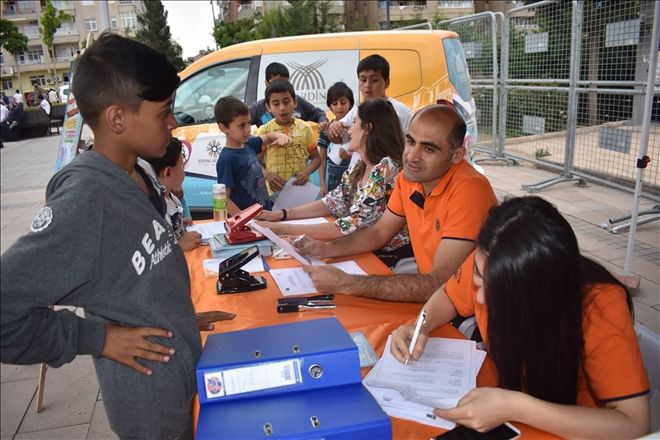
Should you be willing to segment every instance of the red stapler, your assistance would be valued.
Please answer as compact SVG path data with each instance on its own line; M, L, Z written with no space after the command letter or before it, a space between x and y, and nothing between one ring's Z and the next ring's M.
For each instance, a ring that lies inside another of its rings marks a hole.
M265 236L257 232L252 231L246 224L260 213L263 209L260 204L256 203L232 217L227 219L225 224L227 229L226 238L227 242L231 244L246 243L265 239Z

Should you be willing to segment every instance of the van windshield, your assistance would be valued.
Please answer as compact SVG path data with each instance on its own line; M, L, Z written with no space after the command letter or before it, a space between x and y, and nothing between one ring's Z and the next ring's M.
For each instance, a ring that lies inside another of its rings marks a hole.
M470 79L468 67L462 45L458 39L450 38L443 39L443 45L445 52L447 62L449 78L457 92L464 101L469 101L471 97Z
M179 125L184 125L215 122L214 111L214 106L218 99L230 95L245 101L246 88L250 64L250 60L246 59L214 66L184 80L177 90L174 102L174 114Z

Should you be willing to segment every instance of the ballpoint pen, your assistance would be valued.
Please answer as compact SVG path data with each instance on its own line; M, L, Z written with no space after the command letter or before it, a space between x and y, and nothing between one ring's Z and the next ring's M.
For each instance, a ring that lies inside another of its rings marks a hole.
M407 365L412 355L413 350L418 340L422 325L425 323L426 312L425 309L422 309L416 323L411 340L409 347L409 357L405 360L405 365Z

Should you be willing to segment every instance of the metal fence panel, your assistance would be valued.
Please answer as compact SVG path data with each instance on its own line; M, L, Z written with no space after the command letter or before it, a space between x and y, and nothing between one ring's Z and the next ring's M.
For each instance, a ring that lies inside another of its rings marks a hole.
M478 135L475 146L482 150L490 151L493 156L497 154L497 109L499 72L498 49L500 38L498 32L498 21L503 21L503 14L497 14L490 12L482 13L450 20L445 20L438 23L438 28L455 32L459 35L465 54L472 82L472 95L477 108Z

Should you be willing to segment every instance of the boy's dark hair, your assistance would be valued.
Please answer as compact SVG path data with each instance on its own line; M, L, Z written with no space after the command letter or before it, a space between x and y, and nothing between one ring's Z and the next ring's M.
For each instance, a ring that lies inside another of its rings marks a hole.
M127 106L136 113L143 100L157 102L166 100L176 89L180 80L174 67L167 59L165 55L139 42L106 31L88 48L78 61L72 88L79 110L85 121L93 128L98 124L100 115L108 107L116 104Z
M286 78L290 77L289 71L285 65L278 62L272 62L266 67L265 74L265 78L268 83L273 77L278 76Z
M215 105L214 110L215 119L217 123L222 123L226 128L237 116L249 115L249 108L240 100L233 96L225 96L227 97L220 98Z
M166 148L165 156L158 158L143 158L152 165L152 166L158 176L162 170L167 167L174 167L182 156L182 143L179 139L172 137Z
M326 102L329 108L332 103L345 96L349 101L351 108L354 104L354 97L352 91L348 85L343 82L337 82L330 87L327 92L327 98Z
M390 70L389 62L385 58L377 54L373 54L368 56L360 61L357 67L357 75L366 70L372 70L381 73L385 81L389 80Z
M277 93L288 92L295 101L295 91L293 85L289 81L283 80L273 80L267 87L265 93L265 100L268 105L270 102L270 98L272 94Z

